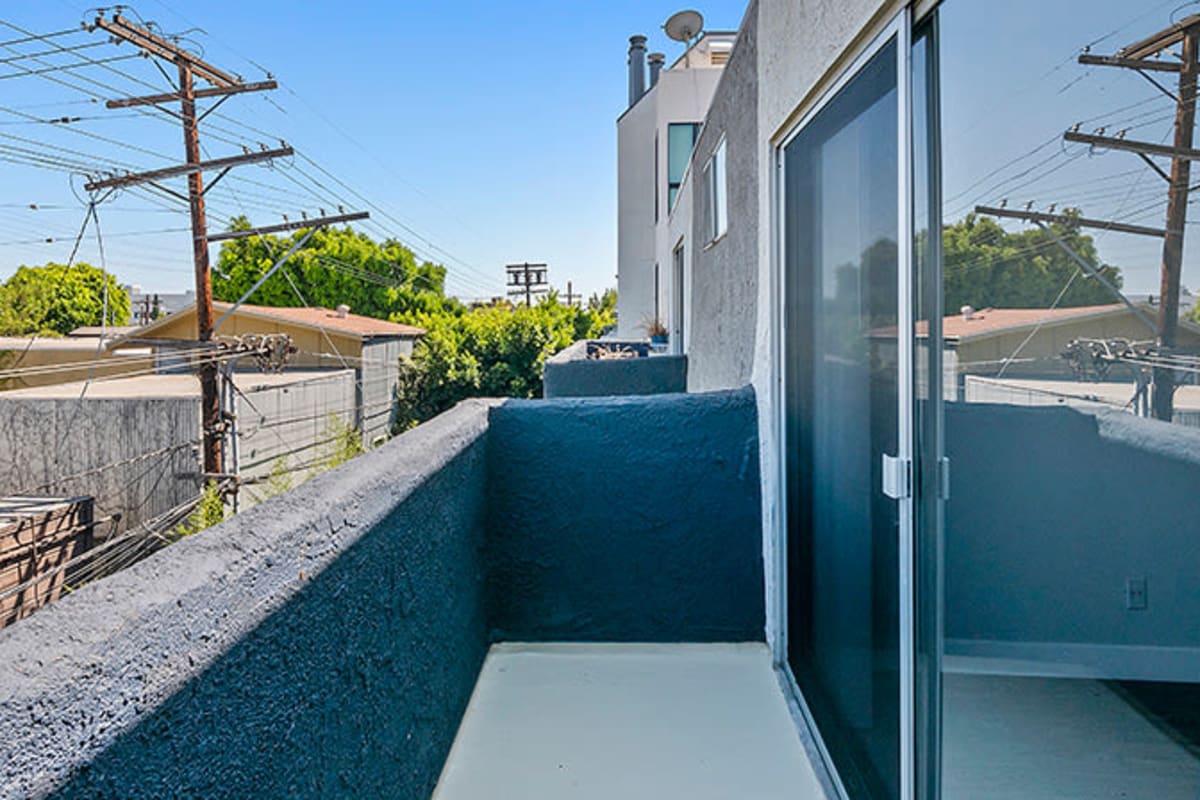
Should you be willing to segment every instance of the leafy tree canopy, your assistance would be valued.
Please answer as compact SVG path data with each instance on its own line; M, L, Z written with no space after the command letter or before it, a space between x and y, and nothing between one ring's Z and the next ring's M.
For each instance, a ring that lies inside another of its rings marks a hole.
M578 339L598 336L604 327L615 323L615 291L595 298L587 310L561 305L553 292L535 307L498 305L452 314L415 314L399 320L425 328L427 333L417 346L411 359L401 360L399 399L399 428L406 428L429 419L468 397L540 397L545 360Z
M427 262L418 264L412 251L394 239L377 242L366 235L346 228L317 230L299 251L246 301L252 304L280 307L297 307L305 304L333 308L345 303L357 314L385 319L394 314L433 313L452 310L456 302L444 296L445 267ZM303 230L289 236L257 236L225 241L212 275L214 298L235 303L280 258L305 235ZM242 216L232 221L233 230L246 230L250 223Z
M1016 233L1008 232L993 219L970 214L962 222L944 228L945 306L947 313L955 313L961 306L1008 308L1046 308L1052 305L1079 267L1042 228L1033 228ZM1123 285L1119 267L1100 263L1093 238L1080 232L1078 226L1054 224L1050 228L1081 257L1095 266L1117 289ZM1058 304L1061 308L1115 303L1119 300L1095 279L1085 274L1075 279Z
M36 267L22 266L0 286L0 335L56 334L65 335L79 327L102 325L105 285L108 290L107 325L126 325L130 318L130 302L127 294L113 276L85 263L77 263L70 266L54 263Z

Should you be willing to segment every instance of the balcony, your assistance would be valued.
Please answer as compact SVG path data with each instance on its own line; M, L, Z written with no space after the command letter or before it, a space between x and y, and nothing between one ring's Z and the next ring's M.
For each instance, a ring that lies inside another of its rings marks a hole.
M44 608L0 634L1 767L4 798L322 797L834 797L817 748L763 638L767 621L757 398L744 391L574 400L467 402L381 448ZM964 403L947 409L947 431L956 472L947 514L944 656L947 797L1074 797L1086 785L1181 796L1196 770L1186 735L1188 695L1173 694L1173 721L1138 682L1197 682L1195 631L1174 623L1197 616L1185 574L1194 567L1194 513L1188 505L1200 476L1200 432L1115 414ZM1155 561L1135 565L1153 580L1151 606L1132 618L1111 590L1131 568L1125 553L1148 530L1156 533ZM1132 470L1157 496L1133 505L1118 484ZM1062 462L1087 456L1086 473ZM1089 569L1074 569L1084 551Z
M732 786L817 784L763 642L764 602L755 402L751 392L596 401L468 402L374 451L45 608L0 635L3 797L429 797L445 767L442 797L609 795L618 784L633 796L727 796Z

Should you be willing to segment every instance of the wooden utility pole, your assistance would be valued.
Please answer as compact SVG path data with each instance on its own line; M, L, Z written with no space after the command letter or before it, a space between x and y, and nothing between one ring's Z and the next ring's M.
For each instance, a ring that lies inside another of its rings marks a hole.
M185 150L185 164L138 175L123 175L89 183L86 187L89 191L138 183L151 183L177 175L186 175L188 184L187 200L191 219L195 288L197 300L197 339L206 346L212 343L213 312L203 172L206 167L224 169L209 186L215 185L233 166L291 154L290 148L219 159L206 163L201 157L196 101L198 97L219 97L218 104L231 95L276 88L275 80L247 84L146 28L131 22L118 13L109 18L99 14L89 30L100 29L110 34L116 42L127 42L145 54L174 64L178 69L179 89L178 93L110 100L105 106L113 108L161 104L179 100ZM221 417L218 364L215 350L201 350L200 366L203 472L207 478L223 475L222 448L225 424ZM206 81L212 88L197 90L194 84L196 78Z
M549 287L546 277L548 268L546 264L533 264L527 263L506 265L506 272L509 279L507 296L524 296L526 307L532 307L534 295L541 296L547 292Z
M568 281L567 286L567 290L565 294L565 303L568 307L575 306L577 301L582 299L582 295L573 293L573 285L571 281Z
M1159 328L1160 347L1168 351L1176 345L1177 337L1183 249L1188 203L1191 159L1176 155L1172 160L1165 236L1164 241L1160 295ZM1182 41L1182 60L1178 92L1174 141L1176 152L1190 150L1193 145L1195 121L1198 54L1200 39L1200 25L1193 24L1187 31ZM1154 374L1153 412L1156 418L1171 421L1173 414L1173 397L1175 389L1175 374L1172 368L1157 367Z
M193 241L193 259L197 314L197 340L204 344L211 343L214 318L206 214L202 172L197 169L188 175L188 195ZM219 380L219 364L211 358L202 358L199 367L199 377L201 388L201 418L203 432L204 472L210 475L224 472L222 455L223 435ZM179 60L180 95L185 149L185 164L194 168L201 163L200 145L192 71L187 62Z
M1193 149L1195 121L1197 79L1200 69L1200 15L1192 15L1171 26L1125 48L1112 56L1080 55L1080 63L1136 70L1176 103L1173 146L1125 140L1122 133L1115 137L1079 133L1077 129L1064 135L1064 140L1085 143L1098 147L1134 152L1168 182L1168 204L1163 242L1157 338L1160 353L1169 355L1177 340L1183 249L1188 205L1191 161L1200 159L1200 152ZM1170 421L1173 416L1175 373L1170 367L1155 367L1154 372L1153 415L1160 420ZM1178 72L1178 92L1172 92L1151 76L1150 72ZM1178 44L1180 62L1156 60L1159 55ZM1172 160L1169 174L1151 160L1150 156L1168 157Z

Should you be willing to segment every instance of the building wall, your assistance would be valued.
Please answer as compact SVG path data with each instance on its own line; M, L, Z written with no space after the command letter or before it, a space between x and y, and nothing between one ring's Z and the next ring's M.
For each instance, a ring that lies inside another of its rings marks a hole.
M490 560L494 568L493 627L496 640L517 641L762 641L764 627L755 410L751 391L595 400L510 401L492 411L490 456L493 466Z
M671 247L667 225L669 214L667 182L668 158L668 125L673 122L702 122L723 68L706 66L663 70L657 85L646 93L618 122L618 335L624 339L646 335L645 324L655 317L654 266L659 265L660 277L669 280ZM669 308L669 299L660 286L659 317L664 318ZM655 180L659 196L657 222L655 218ZM657 131L657 172L655 168L655 135Z
M116 530L124 530L150 519L197 495L198 472L199 404L191 397L165 398L95 399L8 398L0 393L0 495L37 494L94 496L97 519L119 511L123 516ZM110 530L104 527L96 533L106 535Z
M657 121L657 88L645 96L622 117L617 123L618 207L617 229L618 233L618 335L624 338L645 337L644 321L654 316L653 277L655 258L655 161L654 140Z
M235 383L243 392L235 400L238 419L239 471L246 479L265 478L280 470L286 471L296 485L328 459L334 445L329 441L336 433L332 426L332 419L352 428L355 424L356 387L354 370L339 370L317 377L282 386L255 387L253 374L235 375ZM263 488L252 485L247 487L241 499L252 503L262 495Z
M757 260L759 230L757 92L757 6L752 3L743 22L742 32L718 87L693 158L693 168L688 190L693 210L685 244L691 276L685 283L688 311L686 340L689 360L689 391L706 391L744 386L751 381L754 357L759 273L753 266ZM707 242L701 171L723 139L726 144L728 234L715 243Z
M361 383L361 422L365 442L369 444L379 438L389 436L394 418L396 392L398 387L400 357L412 355L414 342L406 339L368 341L362 348Z

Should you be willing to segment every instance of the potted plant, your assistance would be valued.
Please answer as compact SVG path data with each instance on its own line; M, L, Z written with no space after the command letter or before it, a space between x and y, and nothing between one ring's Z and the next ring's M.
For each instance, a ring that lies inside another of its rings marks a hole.
M660 319L654 319L646 324L647 333L652 344L658 346L664 346L668 343L669 333L667 327Z

